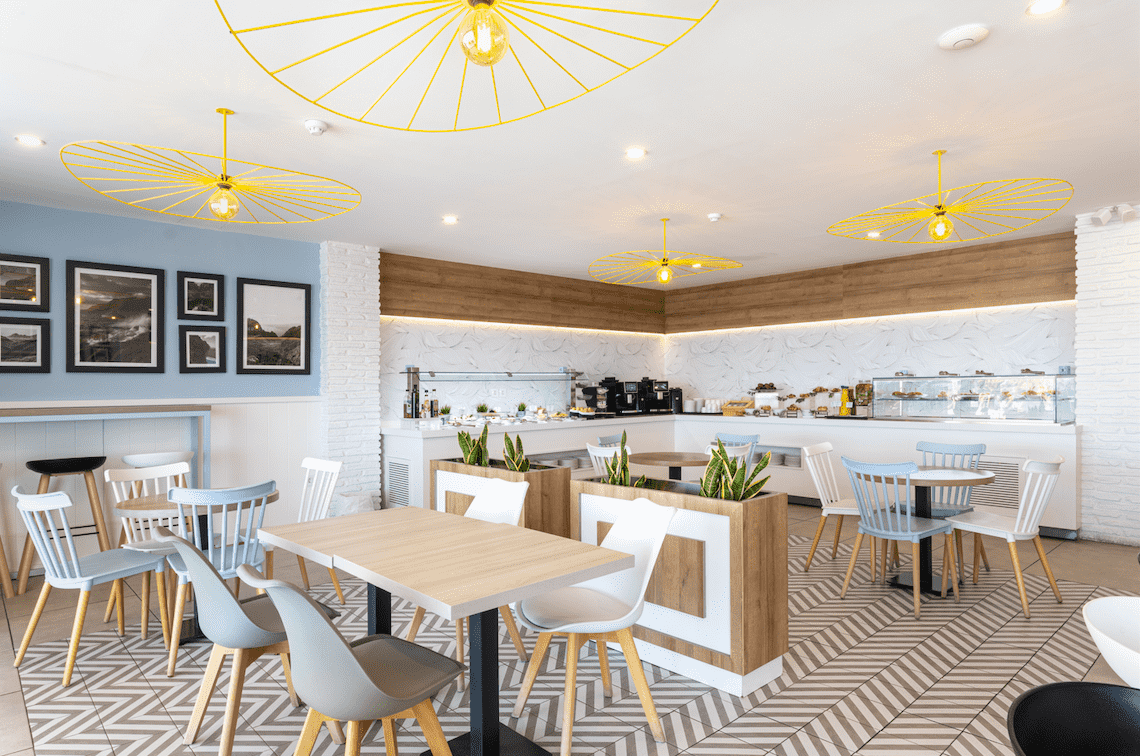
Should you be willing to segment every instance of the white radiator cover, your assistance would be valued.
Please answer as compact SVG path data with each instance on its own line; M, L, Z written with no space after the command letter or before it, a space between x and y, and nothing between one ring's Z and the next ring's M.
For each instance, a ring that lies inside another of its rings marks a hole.
M995 476L994 481L987 485L973 487L970 502L972 506L988 506L1016 512L1019 505L1024 486L1024 477L1023 466L1027 458L989 455L982 455L979 460L979 468L993 472Z

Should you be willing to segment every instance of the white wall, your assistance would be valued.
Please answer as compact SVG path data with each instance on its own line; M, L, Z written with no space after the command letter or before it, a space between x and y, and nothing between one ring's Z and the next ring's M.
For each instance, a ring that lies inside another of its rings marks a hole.
M1140 545L1140 437L1137 433L1140 404L1137 376L1140 371L1140 220L1123 223L1115 216L1106 225L1094 225L1089 214L1077 216L1077 307L1076 318L1077 422L1082 425L1082 474L1083 536L1096 540Z

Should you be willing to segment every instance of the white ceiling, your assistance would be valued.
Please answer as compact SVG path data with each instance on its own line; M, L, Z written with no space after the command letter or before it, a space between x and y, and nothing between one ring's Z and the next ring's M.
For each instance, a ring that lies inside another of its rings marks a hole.
M935 191L934 149L943 148L946 186L1017 177L1060 177L1075 185L1073 200L1055 216L1005 238L1037 236L1072 229L1074 215L1121 202L1140 201L1140 4L1134 0L1074 0L1050 18L1034 19L1024 13L1027 0L889 0L802 2L767 0L722 0L693 31L652 60L594 92L523 121L465 133L414 133L361 124L323 111L284 88L262 71L231 37L214 3L203 0L154 0L108 3L73 0L0 0L0 199L161 221L168 218L113 202L78 183L59 163L58 149L73 140L108 139L218 154L221 128L215 107L230 107L230 156L332 177L361 190L363 203L346 215L317 223L225 229L307 241L333 240L378 246L389 252L582 278L591 260L611 252L660 247L660 217L670 216L670 249L731 257L744 268L683 279L672 286L704 284L926 251L931 246L854 241L825 234L828 225L847 216ZM936 45L941 32L968 22L985 22L992 34L974 49L947 52ZM36 133L49 145L35 151L14 143L15 133ZM322 137L309 136L301 122L317 116L332 125ZM650 154L637 164L624 160L625 147L642 144ZM461 217L456 227L439 222L449 212ZM220 229L221 223L168 220ZM718 224L705 220L710 211L725 215Z

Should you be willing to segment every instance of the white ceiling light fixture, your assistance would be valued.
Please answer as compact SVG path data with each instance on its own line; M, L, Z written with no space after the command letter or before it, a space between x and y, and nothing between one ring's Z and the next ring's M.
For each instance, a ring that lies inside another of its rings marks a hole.
M973 47L989 36L989 29L984 24L972 23L953 28L941 35L938 41L941 48L947 50L960 50Z
M630 160L639 160L645 157L647 153L647 150L641 147L629 147L625 152L626 158Z
M20 134L15 136L15 140L20 144L27 147L41 147L45 145L45 141L31 134Z
M1058 10L1066 4L1066 0L1035 0L1028 5L1026 10L1026 14L1032 17L1041 17L1052 13Z
M458 222L458 217L455 215L444 215L442 220L445 225L456 225Z
M328 123L318 119L309 119L304 122L305 127L312 136L321 136L329 127Z
M720 213L711 213L707 215L709 222L718 222L724 216Z
M1116 210L1120 217L1122 223L1133 220L1137 216L1137 212L1135 208L1128 204L1121 204L1116 206Z
M871 239L877 239L881 237L881 232L877 230L871 230L866 233L866 238Z

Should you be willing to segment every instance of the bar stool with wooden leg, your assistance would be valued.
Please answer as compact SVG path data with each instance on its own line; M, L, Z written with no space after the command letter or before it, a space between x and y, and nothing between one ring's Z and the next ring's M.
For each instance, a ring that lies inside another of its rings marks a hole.
M0 520L0 567L3 571L3 581L1 585L4 597L8 599L15 597L10 570L4 546L5 534L2 524L2 520ZM4 465L0 464L0 471Z
M100 551L106 551L112 548L104 519L103 511L94 471L106 462L106 456L93 457L63 458L27 461L26 468L41 475L36 494L48 493L52 478L80 474L84 476L90 507L94 521L93 525L75 526L72 530L72 536L89 535L97 535ZM17 594L26 593L34 552L31 534L26 537L18 573Z

